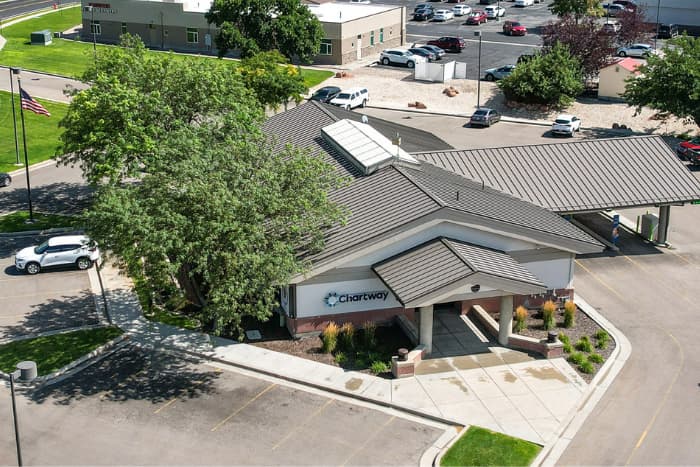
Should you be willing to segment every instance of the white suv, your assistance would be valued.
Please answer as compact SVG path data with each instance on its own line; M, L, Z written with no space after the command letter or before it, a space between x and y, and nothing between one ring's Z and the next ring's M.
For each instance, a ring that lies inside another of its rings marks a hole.
M342 91L333 98L330 102L330 104L341 107L347 110L353 109L357 107L365 107L369 98L368 90L365 88L353 88L351 89Z
M380 53L380 63L384 65L392 65L396 64L405 65L409 68L414 68L416 63L427 61L424 57L416 55L407 50L399 49L387 49Z
M99 250L86 235L71 235L69 236L59 236L50 238L39 245L25 248L17 252L15 256L15 267L19 270L23 270L31 275L36 274L44 268L74 264L80 270L87 270L99 257Z

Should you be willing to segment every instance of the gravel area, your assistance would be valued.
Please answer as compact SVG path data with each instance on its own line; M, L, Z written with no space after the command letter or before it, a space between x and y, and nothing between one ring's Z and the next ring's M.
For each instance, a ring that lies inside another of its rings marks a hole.
M599 354L604 358L603 363L608 359L616 347L616 344L611 335L606 348L602 349L595 348L596 340L593 336L602 328L592 319L585 313L581 309L577 309L576 317L574 326L570 328L563 328L564 319L563 310L557 310L555 317L555 327L554 331L565 334L569 337L572 347L582 336L588 336L594 347L594 352ZM531 310L526 321L526 328L518 334L539 339L546 339L548 331L544 330L542 317L539 311ZM590 374L584 373L579 370L577 365L570 364L586 382L590 383L594 376L598 372L602 365L593 363L594 368L594 372ZM497 322L499 318L499 312L488 312Z
M473 80L453 80L443 83L432 83L413 80L413 72L406 68L365 65L348 70L349 76L341 78L331 78L319 86L337 85L344 89L354 87L367 87L370 97L369 106L403 110L410 110L408 103L418 101L424 103L427 107L424 111L469 117L476 107L477 93L477 82ZM549 124L560 113L571 113L581 117L584 128L610 129L614 123L628 126L636 133L659 134L673 134L697 131L697 127L673 118L663 123L653 117L657 113L650 109L643 109L639 116L635 116L635 109L624 104L590 99L579 99L565 110L547 112L523 108L512 108L506 105L504 97L496 83L481 81L481 105L501 111L505 116L538 121ZM452 98L443 94L443 90L450 86L456 88L460 93Z

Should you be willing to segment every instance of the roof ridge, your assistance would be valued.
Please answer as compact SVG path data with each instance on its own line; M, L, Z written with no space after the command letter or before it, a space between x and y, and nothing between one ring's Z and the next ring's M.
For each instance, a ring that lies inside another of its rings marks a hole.
M442 236L439 238L443 245L451 251L457 258L474 272L478 272L476 268L459 253L450 242L455 240L453 239Z
M453 153L479 151L502 150L516 148L518 149L534 147L542 147L554 145L576 145L583 144L600 143L606 141L615 140L648 139L657 138L663 140L660 135L649 135L619 136L608 138L604 138L588 140L566 141L562 142L540 143L534 144L518 145L464 149L457 149L438 151L426 151L410 153L413 155L427 154L444 153Z
M447 203L445 202L439 197L430 190L426 188L421 184L406 173L404 172L404 168L397 164L393 163L389 166L392 167L396 170L407 180L415 186L430 198L436 202L441 208L448 207ZM419 161L419 164L422 165L426 161ZM418 168L413 170L419 170Z

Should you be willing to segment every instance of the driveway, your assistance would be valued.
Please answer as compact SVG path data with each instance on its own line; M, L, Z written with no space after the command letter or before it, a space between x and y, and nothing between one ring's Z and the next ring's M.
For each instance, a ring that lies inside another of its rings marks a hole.
M42 236L12 238L0 237L0 295L2 302L0 309L0 340L8 338L87 325L95 325L100 321L91 290L87 271L78 271L71 267L47 271L31 276L17 271L14 265L14 252L21 248L39 243L48 237Z
M396 413L347 402L320 392L309 392L274 381L260 379L202 363L179 354L173 355L127 346L74 377L21 398L18 407L22 437L23 456L26 464L90 465L105 464L138 465L253 465L417 465L423 452L439 438L447 427ZM11 422L0 425L0 464L7 465L16 462ZM0 391L0 419L9 421L11 417L7 391Z

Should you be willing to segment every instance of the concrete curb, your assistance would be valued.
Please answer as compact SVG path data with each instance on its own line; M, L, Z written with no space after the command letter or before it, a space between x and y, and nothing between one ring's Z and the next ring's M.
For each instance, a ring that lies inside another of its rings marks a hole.
M599 313L581 297L575 294L574 301L583 311L612 336L616 343L616 348L595 377L582 396L579 404L569 415L560 426L560 430L556 434L553 441L547 444L533 462L532 466L554 466L580 428L623 368L631 353L631 344L624 334L609 321Z
M49 160L43 161L29 166L29 172L51 165L52 164L56 164L56 161L52 159L47 159ZM25 173L25 169L23 165L22 168L17 169L9 173L12 178L18 177Z
M442 459L446 453L468 430L469 426L465 426L454 435L452 439L441 448L439 452L435 457L432 466L439 467Z
M0 345L8 344L8 343L26 340L36 338L68 333L76 331L100 328L105 326L99 323L92 325L86 325L63 329L38 333L24 335L10 338L0 339Z
M19 381L15 382L27 387L36 388L40 386L55 384L79 372L109 355L126 344L129 337L126 333L108 342L50 374L38 377L32 381L27 383ZM0 371L0 379L9 380L9 375Z
M449 448L466 432L468 427L450 427L423 453L419 462L419 467L439 466L442 458Z
M77 234L82 233L82 230L71 228L48 228L50 229L42 230L24 231L18 232L0 233L0 238L9 238L24 237L38 235L48 235L59 234L74 232Z

